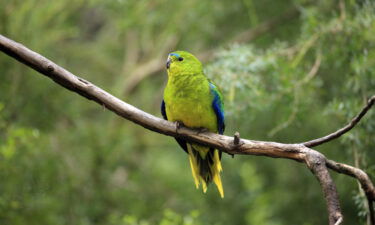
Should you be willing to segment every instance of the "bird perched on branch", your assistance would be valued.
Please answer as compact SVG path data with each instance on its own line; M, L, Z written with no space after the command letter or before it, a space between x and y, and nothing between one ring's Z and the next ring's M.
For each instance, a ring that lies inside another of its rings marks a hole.
M168 82L164 91L164 98L161 105L161 111L164 119L175 122L190 128L195 128L223 134L225 128L224 117L223 99L219 90L204 74L201 62L193 55L184 51L176 51L168 55L167 64ZM220 174L222 170L221 163L221 151L194 143L190 143L180 138L176 138L178 143L188 155L196 188L201 184L204 192L206 192L208 184L213 181L216 185L221 196L223 199L224 195Z

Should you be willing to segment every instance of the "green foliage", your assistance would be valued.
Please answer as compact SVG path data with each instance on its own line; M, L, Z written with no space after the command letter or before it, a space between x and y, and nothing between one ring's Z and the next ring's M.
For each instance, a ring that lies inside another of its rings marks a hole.
M86 0L64 1L28 0L0 1L0 33L24 44L77 74L146 111L159 115L159 105L165 80L165 73L144 80L134 93L123 96L129 77L137 72L137 68L148 69L146 65L149 60L162 57L171 50L183 49L195 53L212 50L214 55L205 66L206 72L224 91L228 135L238 130L244 138L288 142L301 142L324 135L344 125L359 111L367 97L375 93L375 5L370 1L313 1L228 1L169 1L165 0L145 1L106 1ZM122 224L126 225L169 224L325 224L327 220L325 205L319 185L311 174L303 165L285 160L260 157L223 157L223 184L227 196L222 200L214 188L210 187L206 195L195 189L187 157L172 139L146 130L130 123L86 100L61 88L5 55L0 54L0 224ZM375 180L375 157L373 137L375 129L375 110L371 110L358 126L338 140L317 148L330 158L363 168ZM363 224L367 213L363 196L354 180L345 176L334 175L347 224ZM300 10L299 18L288 21L252 42L243 44L230 43L238 34L296 6Z

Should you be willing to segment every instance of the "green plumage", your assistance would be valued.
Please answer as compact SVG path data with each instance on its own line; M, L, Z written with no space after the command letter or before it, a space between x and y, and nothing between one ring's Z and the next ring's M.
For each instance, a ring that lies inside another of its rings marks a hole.
M216 106L222 110L222 106L221 95L218 90L206 77L203 72L202 65L196 57L189 53L182 51L178 51L170 54L168 60L168 82L164 92L164 97L166 118L170 121L177 121L188 127L195 128L205 128L212 132L218 133L219 129L218 113L213 106L216 100L220 103ZM214 181L217 186L222 197L223 193L221 181L219 173L221 170L220 155L218 150L196 144L187 143L185 151L189 152L189 158L193 175L197 188L201 182L205 193L208 183Z
M206 77L201 73L192 76L188 74L178 75L174 77L170 77L164 92L164 100L166 103L166 110L169 120L174 121L181 121L185 125L189 127L196 127L194 128L202 127L206 128L213 132L217 132L216 116L211 106L214 97L210 95L209 83Z

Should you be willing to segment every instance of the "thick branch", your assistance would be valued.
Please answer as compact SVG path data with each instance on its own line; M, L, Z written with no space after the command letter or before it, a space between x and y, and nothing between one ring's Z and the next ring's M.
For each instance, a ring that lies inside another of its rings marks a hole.
M357 174L359 169L327 160L322 154L301 144L288 144L240 139L238 134L236 140L232 137L211 133L200 132L184 127L177 127L174 123L158 118L122 101L89 82L74 75L68 71L42 56L28 49L22 45L0 35L0 50L12 57L47 76L59 84L109 109L122 117L153 131L161 133L166 135L183 138L192 142L195 142L219 149L230 154L260 155L278 158L286 158L307 164L311 170L318 179L321 185L327 204L330 224L341 224L342 218L336 188L327 170L326 165L337 172L344 173L359 179L364 188L374 201L375 192L372 184L367 175L365 176Z
M362 109L358 115L357 115L351 120L349 124L348 124L342 128L330 134L323 137L306 142L301 143L307 147L314 147L330 141L339 137L349 131L355 126L358 124L358 123L374 104L375 100L375 96L374 94L367 102L367 103Z

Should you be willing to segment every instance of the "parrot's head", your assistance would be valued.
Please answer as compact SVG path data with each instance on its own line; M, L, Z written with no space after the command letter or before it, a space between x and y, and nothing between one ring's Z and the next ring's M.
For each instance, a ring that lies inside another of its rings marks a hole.
M176 51L169 54L168 57L166 65L169 77L170 76L175 76L183 74L199 74L203 71L201 62L195 57L195 56L188 52L184 51Z

